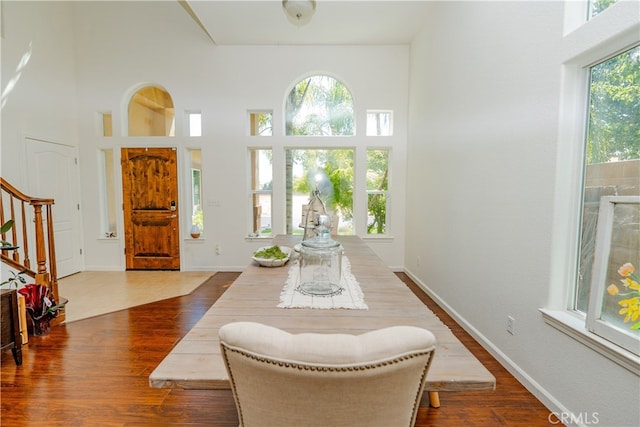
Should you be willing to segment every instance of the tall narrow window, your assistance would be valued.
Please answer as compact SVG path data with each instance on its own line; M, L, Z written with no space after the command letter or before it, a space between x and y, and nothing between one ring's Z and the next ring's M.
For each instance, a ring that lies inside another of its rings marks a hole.
M204 233L204 219L202 205L202 170L201 149L193 149L188 150L190 159L191 195L191 219L190 230L195 224L201 233Z
M272 235L272 186L273 180L272 153L272 149L250 149L249 154L251 185L250 194L251 206L250 204L251 216L250 235L255 237Z
M114 173L114 158L112 149L104 149L99 151L99 160L98 164L100 169L100 182L101 186L100 193L100 219L103 236L107 238L117 238L116 211Z
M347 87L341 82L329 76L323 75L315 75L307 78L297 83L287 96L285 110L285 119L286 135L308 135L325 136L354 135L354 106L351 94Z
M273 136L273 115L271 111L253 111L249 113L249 135L254 136Z
M369 149L367 152L367 173L366 177L367 191L367 234L376 234L378 235L387 233L387 217L388 195L389 165L389 149Z
M353 220L354 159L354 149L289 149L285 151L286 161L286 194L287 216L287 234L303 234L304 225L302 219L313 193L317 189L328 213L332 218L332 233L349 235L354 233Z
M576 287L574 309L585 315L589 329L626 348L633 347L636 354L640 345L640 285L630 268L621 268L630 264L634 269L640 267L640 253L638 243L640 239L638 204L627 203L640 195L640 46L637 46L590 68L588 129L585 156L585 169L578 283ZM623 345L623 339L615 338L620 335L631 338L632 345ZM610 333L594 327L594 321L614 332ZM604 237L599 237L604 232L601 227L609 227Z
M188 111L186 114L188 126L188 135L192 137L198 137L202 135L201 114L200 112L192 111Z
M385 111L369 110L367 113L367 123L366 136L391 136L393 133L392 115L392 111Z
M162 88L157 86L148 86L137 91L131 98L128 107L128 132L129 136L175 136L174 106L170 94Z

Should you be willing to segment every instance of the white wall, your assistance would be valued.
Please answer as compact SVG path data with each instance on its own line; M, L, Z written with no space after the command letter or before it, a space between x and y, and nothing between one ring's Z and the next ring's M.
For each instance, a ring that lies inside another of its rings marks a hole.
M408 162L407 242L405 265L410 274L444 306L551 409L569 411L589 422L596 411L600 426L635 426L640 418L637 400L640 392L638 377L544 323L538 308L546 306L551 294L552 233L554 209L563 207L554 205L556 167L559 131L563 21L563 2L451 2L434 5L430 21L412 47L411 87ZM515 335L506 333L507 316L515 317Z
M28 195L46 197L32 193L28 186L25 141L26 137L77 147L77 132L74 57L71 9L69 4L3 1L2 14L1 86L3 93L11 83L13 90L8 91L1 117L2 128L1 171L2 177Z

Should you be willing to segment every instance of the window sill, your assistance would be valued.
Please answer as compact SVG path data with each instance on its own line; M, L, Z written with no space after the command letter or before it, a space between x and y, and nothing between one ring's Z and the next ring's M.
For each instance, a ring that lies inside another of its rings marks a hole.
M385 242L383 241L388 241L390 242L394 240L394 237L389 235L367 235L361 238L364 240L378 241Z
M244 240L248 242L257 241L271 240L276 236L272 235L265 235L263 236L246 236Z
M184 239L185 243L204 243L206 239L202 236L197 238L187 237Z
M623 349L609 341L602 338L586 330L584 319L571 313L566 311L557 310L539 309L546 323L564 333L630 371L636 375L640 376L640 358L628 351Z

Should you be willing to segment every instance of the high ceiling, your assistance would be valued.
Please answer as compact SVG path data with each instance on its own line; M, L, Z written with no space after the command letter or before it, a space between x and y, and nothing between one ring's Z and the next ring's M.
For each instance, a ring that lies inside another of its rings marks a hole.
M195 21L200 21L216 45L358 45L409 44L424 23L426 18L429 1L373 0L318 0L315 13L308 24L298 27L287 20L280 0L236 0L232 1L208 0L189 0L180 2L193 12Z

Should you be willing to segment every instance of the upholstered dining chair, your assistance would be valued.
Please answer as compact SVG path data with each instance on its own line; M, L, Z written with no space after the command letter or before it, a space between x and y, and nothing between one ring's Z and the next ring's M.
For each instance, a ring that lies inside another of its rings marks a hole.
M221 351L229 377L241 426L248 427L367 426L397 427L414 425L426 378L436 346L436 339L429 330L410 326L397 326L367 332L360 335L311 333L292 334L267 325L250 322L236 322L224 325L219 331Z

